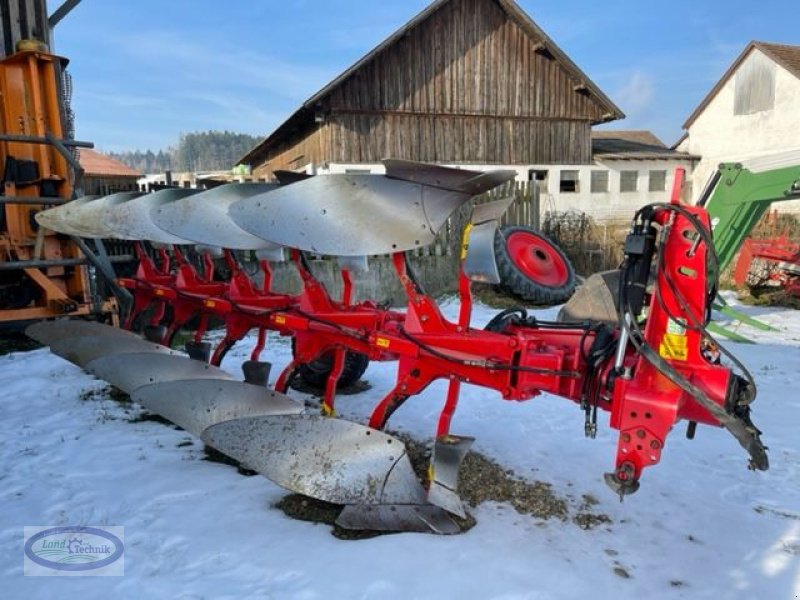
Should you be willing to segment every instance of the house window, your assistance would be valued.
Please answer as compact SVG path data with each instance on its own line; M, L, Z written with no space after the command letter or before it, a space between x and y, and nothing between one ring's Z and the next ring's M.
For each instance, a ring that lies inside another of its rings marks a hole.
M649 173L649 192L662 192L666 190L666 178L667 172L664 170L651 170Z
M528 177L529 181L546 182L548 177L548 170L543 170L531 169L528 173Z
M638 188L638 171L620 171L620 192L636 192Z
M345 174L358 175L364 175L371 174L371 170L369 169L361 169L353 168L351 169L345 169Z
M740 67L735 76L734 115L746 115L773 109L775 97L775 63L760 52L754 50Z
M607 193L609 190L609 172L604 170L593 170L591 173L591 193Z
M579 190L579 170L562 170L560 173L560 192L565 193L577 193Z

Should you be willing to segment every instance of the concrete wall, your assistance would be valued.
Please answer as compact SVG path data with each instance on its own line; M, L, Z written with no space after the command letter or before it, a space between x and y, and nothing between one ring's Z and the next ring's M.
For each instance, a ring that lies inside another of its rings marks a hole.
M380 302L388 302L394 306L403 306L406 302L406 297L389 257L369 257L369 271L361 273L353 273L356 300L370 299ZM411 263L419 281L426 292L434 296L456 291L457 285L458 264L455 257L443 256L422 256L412 258ZM334 299L341 299L342 285L338 264L333 260L314 260L310 262L311 271L325 286ZM273 264L274 280L273 289L280 292L297 293L301 290L301 281L293 264L289 262Z
M731 77L689 128L687 138L678 148L703 158L693 172L693 187L697 195L721 162L737 162L749 158L800 149L800 80L776 63L775 68L775 85L774 108L750 114L734 115L736 73ZM774 205L781 210L800 213L800 201L791 201ZM740 66L740 71L748 61L763 60L767 57L755 48ZM760 56L754 57L757 52Z
M575 210L587 213L599 223L613 223L629 220L637 209L651 202L663 202L669 199L676 167L683 167L689 176L694 168L694 162L681 158L671 158L666 160L597 160L591 165L487 165L453 164L445 166L476 170L510 169L516 171L518 181L528 181L532 171L548 171L548 176L542 183L541 212ZM332 163L315 169L308 165L307 172L321 174L356 172L386 173L382 164L344 164ZM578 192L560 192L560 174L562 170L579 170L579 181ZM591 174L592 170L605 170L609 172L609 191L604 193L591 193ZM620 172L625 170L638 171L638 183L636 192L620 192ZM657 192L649 192L649 174L650 170L662 170L667 172L665 190ZM686 199L691 198L691 190L685 190Z

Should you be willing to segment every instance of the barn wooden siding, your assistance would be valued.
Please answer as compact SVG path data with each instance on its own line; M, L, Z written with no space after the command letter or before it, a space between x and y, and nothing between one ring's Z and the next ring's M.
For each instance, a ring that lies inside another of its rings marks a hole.
M501 164L587 164L591 159L590 124L609 120L608 108L591 95L586 85L561 65L547 49L493 0L452 0L375 56L321 99L315 115L282 138L282 144L268 148L255 168L257 175L269 175L273 170L297 168L313 162L374 163L387 156L422 161Z
M47 18L45 0L0 0L0 53L0 57L11 55L15 52L15 45L19 40L33 38L49 44L49 28Z

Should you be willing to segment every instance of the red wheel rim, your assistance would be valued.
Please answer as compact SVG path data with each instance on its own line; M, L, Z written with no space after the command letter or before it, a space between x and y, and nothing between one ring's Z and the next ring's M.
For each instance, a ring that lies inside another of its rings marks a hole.
M506 245L511 260L516 266L527 277L536 283L550 287L560 287L568 283L569 277L569 272L567 264L563 256L547 241L534 233L523 231L518 231L510 234L506 239Z

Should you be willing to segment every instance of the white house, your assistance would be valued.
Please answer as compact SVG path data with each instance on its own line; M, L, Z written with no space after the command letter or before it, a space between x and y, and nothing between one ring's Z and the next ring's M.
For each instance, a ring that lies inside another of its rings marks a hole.
M599 222L628 222L637 209L649 203L669 201L676 169L681 166L689 176L699 158L689 153L670 149L649 131L628 131L598 130L592 132L592 152L593 164L586 166L575 166L539 167L549 170L543 202L543 209L560 211L573 209L585 212Z
M686 132L675 148L702 157L693 173L693 187L697 196L720 163L741 161L750 158L800 149L800 46L794 46L752 41L743 51L689 117L683 126ZM776 208L800 213L800 200L778 204Z

